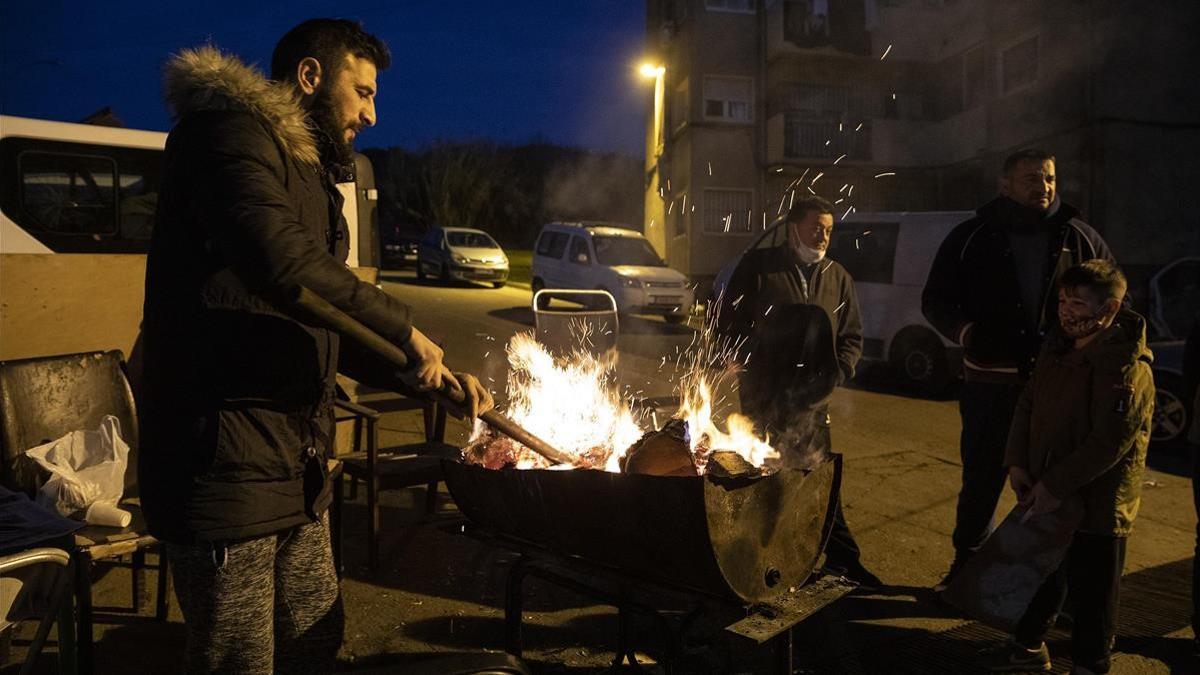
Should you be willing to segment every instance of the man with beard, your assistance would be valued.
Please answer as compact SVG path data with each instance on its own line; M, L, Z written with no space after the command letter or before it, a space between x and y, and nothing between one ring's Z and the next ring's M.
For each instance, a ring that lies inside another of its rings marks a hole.
M145 373L139 479L149 531L165 543L188 633L187 659L190 672L331 672L342 637L343 616L329 539L327 508L332 494L325 464L331 453L335 376L339 367L353 377L379 385L425 390L457 385L467 393L462 413L474 417L492 406L492 398L473 376L447 372L440 349L411 324L409 307L356 277L346 266L348 234L336 181L345 178L356 134L375 123L376 72L390 65L386 45L350 20L314 19L292 29L277 44L272 61L272 80L211 46L182 52L169 61L165 75L166 96L177 122L167 141L164 175L147 268L143 332ZM355 358L334 332L298 321L289 310L289 293L301 284L405 350L415 367L395 375Z
M783 448L783 465L801 465L814 459L809 452L820 454L831 451L830 422L826 401L809 401L803 383L806 371L820 364L806 361L803 346L817 343L806 332L809 327L805 312L792 311L798 304L820 307L828 317L832 330L837 385L851 378L862 353L863 337L858 301L851 276L840 264L826 257L833 225L832 204L819 196L807 196L796 200L786 217L787 240L780 246L748 251L735 270L723 294L717 322L724 335L747 339L741 351L750 359L738 385L742 411ZM839 494L834 521L826 548L825 568L858 582L862 588L876 588L883 583L861 564L859 547L846 524Z
M953 540L955 556L947 576L934 588L943 590L987 537L1005 478L1003 463L1004 446L1018 397L1030 373L1044 336L1056 325L1054 288L1063 270L1093 258L1114 259L1102 236L1080 219L1078 210L1058 199L1054 155L1031 149L1016 152L1005 160L1000 181L1000 196L978 209L977 216L955 227L942 243L933 262L921 300L924 316L942 335L963 348L964 381L960 399L962 484L958 499Z

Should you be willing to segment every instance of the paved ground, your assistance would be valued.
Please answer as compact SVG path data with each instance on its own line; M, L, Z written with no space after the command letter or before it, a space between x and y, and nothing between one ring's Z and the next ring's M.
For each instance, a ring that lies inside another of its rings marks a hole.
M808 622L797 634L797 665L806 672L885 673L971 673L971 654L1000 636L937 605L927 590L946 571L958 478L956 404L951 400L911 399L890 390L881 376L869 369L855 387L834 394L835 446L845 457L844 496L848 520L862 546L865 562L891 586L878 594L847 597ZM432 655L503 648L503 581L514 556L456 534L457 513L444 494L436 517L422 522L420 491L387 493L383 518L387 533L381 571L366 570L362 499L346 507L347 576L344 583L348 620L342 657L345 670L396 663L395 672ZM1182 461L1162 454L1147 474L1142 513L1129 547L1115 673L1191 672L1188 591L1196 518ZM503 340L531 324L528 291L520 288L446 287L403 279L386 287L415 305L422 329L444 341L448 360L458 368L476 372L503 388ZM533 582L526 613L526 655L538 673L600 673L612 659L617 623L615 612L564 590ZM106 628L97 637L99 672L172 672L178 669L183 630L175 609L169 624L140 623ZM648 319L626 322L620 340L622 381L654 395L670 393L658 371L662 358L692 340L690 330ZM712 629L689 644L687 672L764 671L770 656L719 636L722 616L715 616L699 627ZM127 603L128 573L114 569L97 582L98 604ZM386 418L384 442L412 440L420 430L416 416ZM1056 672L1069 670L1063 634L1055 634ZM449 431L452 442L462 441L466 428L453 423ZM655 651L646 626L638 626L649 654Z

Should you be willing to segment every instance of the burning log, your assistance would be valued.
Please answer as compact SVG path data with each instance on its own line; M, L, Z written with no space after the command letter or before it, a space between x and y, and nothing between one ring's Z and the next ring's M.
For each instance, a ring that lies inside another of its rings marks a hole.
M699 471L687 440L687 425L682 420L672 419L662 430L648 432L628 450L621 462L622 473L628 473L665 476L698 476Z

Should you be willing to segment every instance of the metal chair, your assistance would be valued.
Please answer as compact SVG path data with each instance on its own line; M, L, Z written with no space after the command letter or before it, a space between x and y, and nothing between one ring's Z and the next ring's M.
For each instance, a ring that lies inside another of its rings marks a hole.
M557 289L540 289L533 295L532 306L535 323L535 336L537 341L554 353L563 354L581 350L597 355L616 348L619 335L619 313L615 299L608 291L600 290ZM566 300L574 305L552 305L551 299Z
M58 623L59 663L61 673L75 673L74 627L71 606L71 558L69 552L55 548L35 548L0 557L0 635L11 629L18 621L28 618L20 608L27 604L36 604L41 613L37 628L20 670L20 675L26 675L31 672L44 646L53 623ZM41 602L32 599L37 595Z
M132 612L139 613L148 601L145 575L147 550L158 549L156 619L166 621L168 604L167 560L156 540L147 533L137 496L136 472L138 429L135 401L123 368L122 353L116 350L63 355L0 362L0 481L10 488L32 494L45 478L38 467L24 456L25 450L60 437L74 430L97 428L105 415L113 415L119 419L122 437L131 446L121 507L133 513L133 522L126 528L88 526L76 533L71 554L74 565L74 592L77 610L79 663L82 673L92 671L93 612L91 583L93 563L120 564L119 559L129 555L133 575ZM98 618L106 622L121 621L116 615L108 614Z
M356 497L358 479L366 483L368 522L368 559L371 572L378 571L380 552L380 491L425 485L425 514L432 515L437 507L438 483L442 481L441 459L460 457L461 450L444 442L446 410L439 405L419 399L404 397L391 397L385 399L358 403L339 399L334 403L340 411L349 415L340 418L353 420L353 452L338 457L342 464L342 472L337 478L334 505L334 514L342 514L346 479L351 480L351 499ZM384 448L378 447L378 426L381 416L386 413L420 408L423 412L425 442ZM339 552L337 569L341 573L341 556Z

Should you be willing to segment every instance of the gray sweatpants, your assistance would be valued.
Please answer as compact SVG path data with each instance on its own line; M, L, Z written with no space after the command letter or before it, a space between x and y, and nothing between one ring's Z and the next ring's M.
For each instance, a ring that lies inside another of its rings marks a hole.
M332 558L327 515L320 521L260 538L214 545L167 546L177 596L185 620L187 639L187 669L189 673L331 673L343 634L343 608Z

